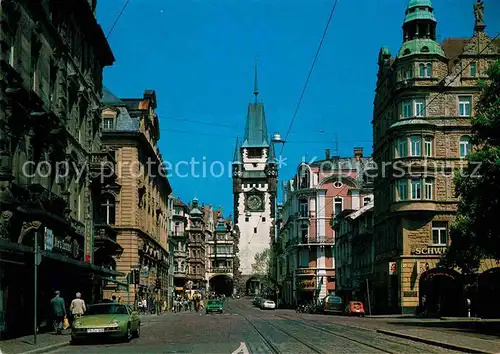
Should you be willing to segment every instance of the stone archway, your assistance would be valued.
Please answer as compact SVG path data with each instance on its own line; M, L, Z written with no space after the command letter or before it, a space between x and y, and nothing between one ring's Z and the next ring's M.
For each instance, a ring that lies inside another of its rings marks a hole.
M419 285L419 289L420 293L419 297L421 307L423 304L423 299L425 295L425 307L428 313L441 316L459 316L464 314L465 306L463 295L463 278L461 274L451 269L438 268L434 268L425 272L420 276Z
M500 267L495 267L481 273L478 277L478 304L477 308L481 317L488 317L495 318L500 317L500 305L499 301L500 297Z
M223 294L228 297L233 295L234 283L232 277L228 275L215 275L209 279L209 288L211 292L214 292L218 294Z

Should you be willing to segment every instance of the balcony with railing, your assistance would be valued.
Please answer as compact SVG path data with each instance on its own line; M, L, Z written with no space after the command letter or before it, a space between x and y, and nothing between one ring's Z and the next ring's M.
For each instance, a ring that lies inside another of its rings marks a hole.
M117 236L118 232L114 229L112 225L106 224L97 224L93 226L95 231L94 242L94 247L95 251L105 249L107 254L115 255L119 255L123 253L123 248L117 241Z
M187 251L184 249L179 249L175 248L174 251L174 257L179 258L186 258L187 256Z
M207 269L208 274L209 273L218 274L232 274L233 272L233 268L231 267L214 267L212 268Z
M302 245L333 245L334 243L334 237L332 236L320 235L306 235L308 236L303 236L298 239L295 243L295 245L301 246Z
M210 258L233 258L235 257L234 252L211 252L213 253L209 253L208 256Z
M185 232L183 231L178 231L176 232L171 232L169 233L169 237L174 238L183 238L187 236Z
M111 153L107 152L99 152L91 154L90 167L90 171L93 182L103 182L107 180L112 180L117 178L115 171L116 162Z

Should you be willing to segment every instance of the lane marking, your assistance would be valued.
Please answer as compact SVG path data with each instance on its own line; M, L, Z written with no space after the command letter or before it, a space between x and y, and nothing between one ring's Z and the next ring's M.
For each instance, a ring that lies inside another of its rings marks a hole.
M245 343L246 342L240 342L240 346L234 351L233 350L232 354L250 354L250 352L248 348Z

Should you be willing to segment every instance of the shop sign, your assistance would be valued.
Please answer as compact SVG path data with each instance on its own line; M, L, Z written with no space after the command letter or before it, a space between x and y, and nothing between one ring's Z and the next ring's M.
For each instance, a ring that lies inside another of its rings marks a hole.
M403 293L403 297L418 297L418 295L417 291L404 291Z
M414 255L442 255L446 253L447 249L447 247L423 247L421 248L415 248L411 250L411 254Z
M302 281L301 284L303 289L308 289L308 290L316 288L315 287L315 280L304 280L306 281Z
M314 269L310 269L304 268L306 269L296 269L296 275L315 275L315 271Z
M54 246L54 237L53 232L51 229L47 228L45 228L44 237L44 250L48 251L52 251L52 250Z

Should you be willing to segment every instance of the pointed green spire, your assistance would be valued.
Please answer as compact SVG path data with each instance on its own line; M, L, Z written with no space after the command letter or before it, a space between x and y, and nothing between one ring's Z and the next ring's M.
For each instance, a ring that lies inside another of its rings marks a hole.
M241 147L239 142L239 138L237 136L236 140L235 149L234 151L233 164L242 164L241 157Z
M277 163L275 153L274 145L275 144L271 143L269 148L269 152L267 160L267 164L275 164ZM270 141L272 141L272 137L271 136Z
M254 92L253 92L255 96L255 103L257 103L257 97L259 93L258 88L258 81L257 64L257 59L255 59L254 68Z

